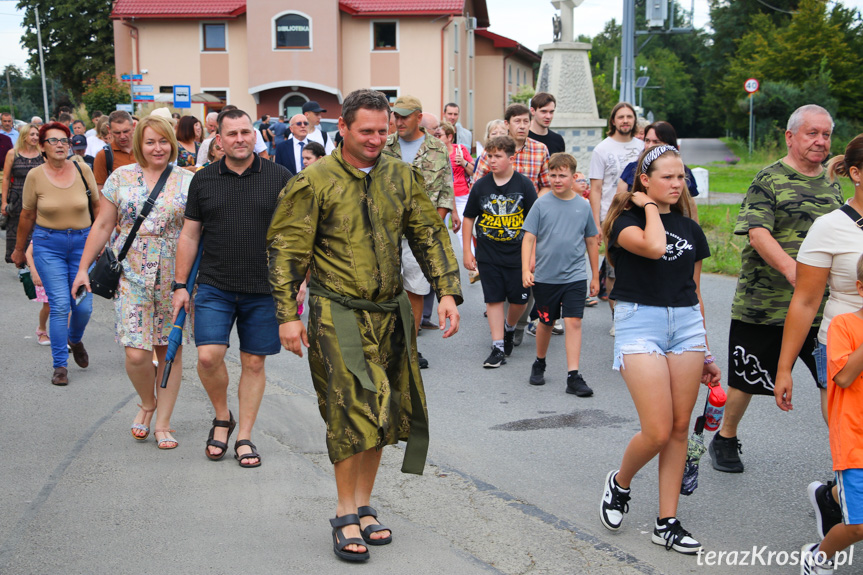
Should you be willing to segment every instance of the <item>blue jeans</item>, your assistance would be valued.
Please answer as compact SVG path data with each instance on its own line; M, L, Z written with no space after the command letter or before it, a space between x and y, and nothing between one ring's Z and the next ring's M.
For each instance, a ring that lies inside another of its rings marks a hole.
M36 225L32 237L34 262L38 273L42 280L50 304L49 331L54 367L67 367L68 355L67 342L76 343L80 342L92 312L92 294L87 294L80 305L76 305L71 293L72 284L77 273L84 247L90 228L79 230L55 230Z
M630 354L655 354L666 357L668 353L679 354L691 351L706 352L706 334L699 305L679 307L665 307L649 306L631 302L617 301L614 310L614 319L615 335L613 369L618 371L624 367L624 356Z
M241 351L253 355L262 356L278 354L281 348L274 298L269 294L249 294L225 291L206 284L198 283L195 298L195 323L194 327L196 347L207 345L221 345L230 346L230 334L236 321Z

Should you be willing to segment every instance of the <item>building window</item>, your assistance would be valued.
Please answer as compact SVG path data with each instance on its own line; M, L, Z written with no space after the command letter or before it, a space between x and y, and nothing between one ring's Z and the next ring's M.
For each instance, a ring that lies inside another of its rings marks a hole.
M372 88L372 89L382 93L387 97L388 101L391 105L395 103L399 96L398 92L399 92L397 88Z
M226 30L226 25L223 23L202 23L202 41L203 51L227 51Z
M512 84L512 66L513 65L509 64L508 69L508 83L511 84Z
M311 49L311 22L309 18L297 13L286 13L274 19L275 31L275 49Z
M372 28L372 50L389 50L393 51L398 50L398 23L395 21L389 21L383 22L379 21L371 22Z
M288 120L295 115L302 113L302 106L310 100L305 95L296 92L288 94L284 97L280 107L280 113Z

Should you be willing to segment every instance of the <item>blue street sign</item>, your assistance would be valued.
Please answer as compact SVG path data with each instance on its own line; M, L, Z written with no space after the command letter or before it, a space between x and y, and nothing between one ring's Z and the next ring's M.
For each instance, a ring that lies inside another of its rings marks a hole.
M125 111L129 113L133 113L133 105L131 104L117 104L116 106L116 110L121 111Z
M138 84L132 86L132 93L148 93L153 91L154 87L153 85L148 85Z
M188 85L173 85L174 105L175 108L191 108L191 87Z
M132 75L124 74L125 75L121 75L121 80L124 81L142 81L144 76L140 74L136 74Z
M133 101L136 102L153 102L154 100L154 96L152 95L135 94L133 97Z

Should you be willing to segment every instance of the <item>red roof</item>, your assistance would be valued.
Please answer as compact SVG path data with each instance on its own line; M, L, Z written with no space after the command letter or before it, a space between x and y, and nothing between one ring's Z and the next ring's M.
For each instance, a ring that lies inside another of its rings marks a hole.
M339 0L339 8L348 14L360 16L407 15L459 15L464 11L465 0Z
M112 11L111 17L117 19L135 18L140 19L203 19L207 18L228 19L236 18L246 12L246 0L117 0Z
M539 62L541 59L539 55L514 40L489 31L483 28L478 28L475 32L476 35L482 37L492 40L494 48L509 48L516 49L516 52L523 53L526 58Z

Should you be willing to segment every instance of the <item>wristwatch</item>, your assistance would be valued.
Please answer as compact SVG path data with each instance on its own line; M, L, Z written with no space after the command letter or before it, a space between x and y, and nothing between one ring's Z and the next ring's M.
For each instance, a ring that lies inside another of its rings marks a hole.
M172 281L171 286L171 291L173 292L177 290L178 289L187 289L187 285L184 283L177 283L176 281Z

